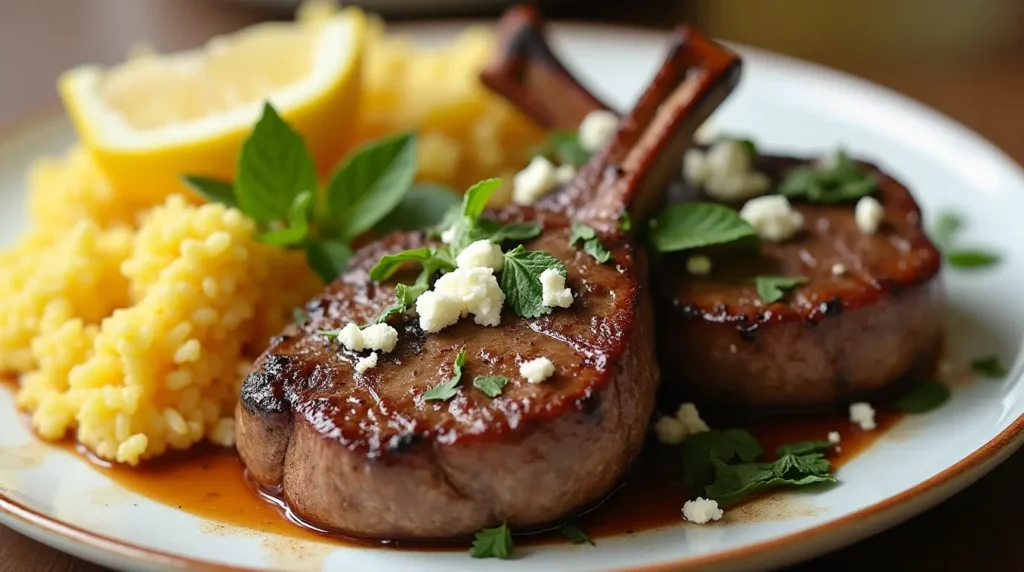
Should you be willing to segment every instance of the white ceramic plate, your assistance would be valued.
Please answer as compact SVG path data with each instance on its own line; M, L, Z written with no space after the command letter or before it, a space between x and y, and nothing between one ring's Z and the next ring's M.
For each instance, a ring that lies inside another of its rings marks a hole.
M1005 261L995 269L971 274L945 273L950 305L950 360L961 364L982 353L997 352L1014 365L1011 376L1001 381L978 381L958 386L950 403L932 414L904 419L873 446L840 470L841 484L824 492L770 499L774 517L751 520L729 516L712 526L682 525L599 542L598 547L557 545L524 549L514 561L476 561L461 552L403 552L324 545L224 527L214 530L200 519L128 492L131 501L98 508L96 492L117 486L75 456L55 449L33 462L9 453L0 459L0 522L36 539L82 557L125 570L200 569L463 570L528 568L532 570L663 569L764 569L810 557L857 540L915 515L968 485L1012 453L1020 445L1024 416L1024 385L1018 354L1024 332L1024 304L1014 304L1024 279L1024 227L1017 218L1024 209L1024 172L1001 152L971 132L932 111L876 86L827 70L763 52L742 49L747 64L743 83L715 118L720 129L752 134L769 150L815 153L842 144L856 154L881 164L914 189L928 216L950 206L964 213L970 222L966 239L1003 248ZM588 26L554 26L552 43L602 94L623 107L632 102L662 56L663 37L655 33ZM63 117L35 123L0 142L0 242L8 244L25 224L22 179L26 166L34 155L60 152L73 138ZM0 449L30 451L32 438L14 414L11 396L0 388ZM451 28L432 26L411 29L426 42L451 37Z

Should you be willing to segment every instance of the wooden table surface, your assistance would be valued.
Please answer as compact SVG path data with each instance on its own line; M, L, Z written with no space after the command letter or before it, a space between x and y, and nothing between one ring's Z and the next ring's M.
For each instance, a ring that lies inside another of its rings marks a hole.
M216 33L235 29L273 15L268 10L213 0L35 0L31 2L5 2L0 20L0 78L0 126L12 124L39 110L57 106L53 80L60 71L84 61L115 62L122 58L129 46L145 40L162 49L176 49L195 45ZM912 570L985 570L1015 572L1024 571L1024 492L1024 449L967 490L926 513L863 542L799 566L794 570L843 569L869 570L878 568ZM835 65L914 97L967 124L1024 164L1024 49L996 49L950 66L948 61L910 65L905 61L857 60L837 50L799 54ZM104 569L61 553L0 526L0 571L92 572ZM556 14L577 19L597 18L647 24L678 20L684 9L597 9L579 2L557 7ZM725 36L742 42L750 38ZM760 44L778 48L762 38Z

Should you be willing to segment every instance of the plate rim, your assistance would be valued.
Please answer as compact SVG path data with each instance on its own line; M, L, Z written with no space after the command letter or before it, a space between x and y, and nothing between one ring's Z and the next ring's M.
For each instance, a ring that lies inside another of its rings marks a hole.
M1024 414L1020 414L1002 431L958 461L911 488L829 521L779 537L724 551L652 564L619 568L617 572L660 572L672 570L707 570L711 567L750 568L760 564L784 565L808 559L853 543L906 520L951 497L989 472L1024 445ZM4 490L0 490L0 523L58 550L91 560L90 555L111 557L110 561L168 568L183 568L205 572L244 572L251 569L176 554L109 537L47 515L15 499ZM771 51L733 42L722 42L739 51L788 69L828 75L880 93L962 137L971 139L1024 177L1024 168L1003 150L968 126L929 106L887 87L831 67ZM563 32L584 33L612 32L619 35L629 34L646 38L665 37L666 30L652 27L567 20L551 20L549 27ZM9 140L65 113L59 104L52 102L26 112L0 125L0 140ZM494 20L466 19L447 19L432 21L394 23L388 29L399 33L426 28L441 28L485 24ZM830 544L828 535L851 528L856 522L862 525L843 536L836 535ZM801 550L792 550L794 544L804 545Z

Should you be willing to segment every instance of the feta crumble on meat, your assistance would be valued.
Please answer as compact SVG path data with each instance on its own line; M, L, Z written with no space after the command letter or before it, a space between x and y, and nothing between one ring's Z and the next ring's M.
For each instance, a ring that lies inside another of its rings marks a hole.
M840 434L836 431L832 431L828 433L827 439L830 443L835 444L839 444L841 439L840 438Z
M792 208L787 198L780 195L771 195L751 199L740 210L740 217L753 227L761 239L778 242L786 240L792 237L803 228L804 222L802 214Z
M876 429L875 415L875 411L869 403L864 402L852 403L849 409L851 423L852 422L859 425L864 431L870 431Z
M362 374L376 366L378 362L378 354L375 352L371 352L368 356L361 358L356 364L355 368L358 373Z
M504 265L504 257L502 252L500 246L488 240L484 239L473 242L462 250L456 258L456 264L458 268L474 268L483 267L490 268L496 272L502 270Z
M842 263L837 263L832 266L831 270L832 276L843 276L846 272L846 268Z
M685 503L682 509L683 518L687 521L697 524L705 524L712 521L718 521L723 517L724 511L719 506L716 501L699 497Z
M349 323L338 332L338 340L348 350L359 352L367 349L382 351L386 353L393 351L397 344L398 336L397 330L388 324L374 324L361 329L354 323Z
M486 326L498 326L501 321L501 310L505 297L491 268L483 267L459 268L442 276L435 282L433 290L423 293L416 301L416 311L419 316L420 328L429 333L435 333L457 322L461 317L473 314L475 323Z
M557 187L558 181L555 167L549 160L542 156L538 156L533 158L527 167L517 173L513 178L513 199L516 204L523 205L530 205Z
M615 113L605 110L596 110L591 112L581 121L578 132L579 141L582 148L589 152L594 153L604 148L615 135L620 122L619 118Z
M525 362L520 365L520 375L530 383L540 383L550 377L554 372L554 365L552 361L545 357L540 357L535 359Z
M571 290L565 286L565 277L557 270L553 268L548 268L541 273L539 280L542 286L542 304L549 307L558 307L567 308L573 303L573 296Z
M884 208L878 200L873 197L865 196L858 201L855 207L855 221L860 231L864 234L871 235L876 233L885 217L885 212Z
M575 167L570 164L564 164L557 167L555 171L555 179L559 185L566 185L574 178L577 172Z

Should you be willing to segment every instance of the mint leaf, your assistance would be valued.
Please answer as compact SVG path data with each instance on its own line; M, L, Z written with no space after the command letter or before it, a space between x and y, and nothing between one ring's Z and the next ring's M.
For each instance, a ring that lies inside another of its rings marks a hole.
M486 239L498 244L513 241L527 241L539 235L543 228L537 223L516 223L505 225L491 219L479 218L468 232L468 242L474 242L478 240Z
M309 228L310 207L314 194L310 191L304 191L296 196L289 213L289 226L285 228L258 234L257 239L267 244L284 247L301 245L308 236Z
M759 296L765 304L770 304L778 301L782 299L786 292L801 284L806 283L809 279L802 277L792 277L760 275L755 277L757 291Z
M989 251L974 249L968 249L966 250L954 250L946 253L947 262L954 267L964 269L973 269L987 267L995 264L1000 261L1000 255Z
M632 220L630 215L628 211L622 211L619 217L619 221L618 225L620 230L624 232L629 232L632 228Z
M309 315L301 308L297 307L293 309L292 318L293 316L293 322L298 325L302 325L309 319Z
M682 442L683 481L686 486L692 489L702 487L714 480L714 458L728 463L736 459L747 463L756 460L763 452L761 445L749 432L741 429L730 429L725 431L711 430L690 435Z
M457 356L453 366L453 372L451 377L447 380L428 390L423 393L423 397L424 401L435 400L447 401L456 395L458 391L458 386L461 380L462 371L466 358L466 351L463 347Z
M805 455L786 454L773 463L754 463L729 465L718 459L714 459L715 481L706 487L705 491L708 497L724 505L730 504L757 493L773 488L784 486L803 486L816 483L837 481L829 472L831 465L819 452Z
M926 381L918 385L908 393L894 402L895 406L902 411L913 414L919 414L928 412L937 408L944 404L950 398L950 390L946 385L932 381Z
M307 243L306 248L306 257L307 263L321 278L327 284L332 283L346 267L348 262L352 255L351 249L344 243L330 240Z
M417 170L417 139L415 133L406 133L392 137L367 143L352 153L332 175L326 194L326 211L320 221L322 226L343 241L350 241L372 227L388 214L402 199L411 186Z
M283 120L269 103L265 103L262 116L247 139L243 142L238 161L237 176L234 186L234 195L241 210L262 225L286 219L296 196L303 191L315 191L317 187L316 171L313 159L300 135Z
M559 528L559 533L567 539L573 544L579 544L588 543L592 546L596 546L596 544L581 528L574 524L569 523L564 525Z
M824 453L832 450L836 446L832 443L824 440L811 440L782 445L776 449L776 454L781 457L789 454L796 455L803 455L811 453Z
M467 190L464 196L462 215L471 221L476 221L481 215L493 193L503 184L503 180L498 178L494 178L481 181L475 184Z
M878 185L878 181L875 175L860 168L841 148L835 152L828 165L804 166L792 168L785 176L778 187L778 193L791 198L803 198L812 202L835 203L855 200L874 193Z
M538 251L528 251L521 244L505 255L504 267L500 279L500 285L505 295L505 304L513 310L519 317L536 318L550 313L552 309L542 303L542 287L539 276L548 268L556 268L564 277L567 271L561 261L544 252Z
M555 164L570 164L579 168L590 160L590 154L579 142L578 131L566 131L551 132L545 145L535 149L533 155L540 155L546 157Z
M461 204L462 197L452 189L440 185L423 183L413 185L398 204L382 219L372 228L377 235L385 235L398 230L421 230L430 228L442 223L449 211Z
M233 185L229 182L211 178L185 175L182 180L193 190L210 202L222 204L231 208L237 208L238 204L235 198Z
M473 381L473 386L479 389L489 397L493 398L502 394L504 386L508 383L508 378L504 376L476 376Z
M415 301L415 297L412 294L409 287L404 284L398 284L395 289L395 302L379 314L370 324L375 324L386 323L392 316L404 314Z
M977 358L971 361L970 366L972 370L981 374L988 378L1002 378L1007 376L1009 372L1006 366L1003 365L999 357L995 355L991 355Z
M470 553L473 558L491 558L508 559L512 554L514 547L509 527L503 522L500 526L493 528L486 528L476 533Z
M734 209L714 203L685 203L670 205L657 217L652 226L650 237L655 248L660 252L676 252L716 244L730 243L748 237L756 237L756 232Z
M422 263L425 268L431 267L435 270L451 271L455 269L455 264L443 249L431 247L421 247L421 248L406 250L395 254L382 256L381 260L369 271L370 278L378 282L385 281L395 273L404 263L413 261Z
M944 212L937 217L930 234L933 240L940 250L945 250L951 247L954 238L963 226L963 220L958 214L951 212Z
M569 246L574 247L578 243L582 243L584 251L591 255L594 259L603 264L610 259L611 254L604 246L594 229L584 224L574 220L572 223L572 228L569 240Z

